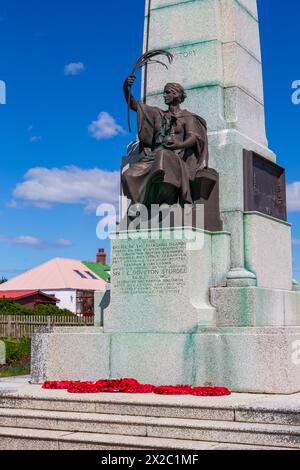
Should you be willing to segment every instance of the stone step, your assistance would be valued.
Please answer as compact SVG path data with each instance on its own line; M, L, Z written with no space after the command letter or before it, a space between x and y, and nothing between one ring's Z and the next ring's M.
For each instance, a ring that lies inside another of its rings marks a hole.
M162 450L209 450L292 450L284 447L241 445L218 442L185 441L187 440L146 437L115 435L79 432L75 433L68 433L60 431L47 430L27 429L12 427L0 427L0 450L126 450L149 450L153 449Z
M233 407L220 406L220 404L212 406L206 406L202 400L199 405L195 405L195 397L186 397L180 401L176 399L180 397L150 396L130 396L110 396L106 394L98 395L96 400L87 395L80 399L72 396L69 398L48 398L35 396L25 397L11 396L7 395L0 396L0 408L10 408L40 410L63 411L120 415L158 417L211 420L234 421L235 412ZM207 396L203 399L207 400Z
M242 422L262 423L277 424L293 426L300 426L300 415L299 402L293 410L292 403L289 403L289 409L284 409L276 408L275 406L271 407L261 406L258 403L255 408L244 407L239 409L236 409L235 414L235 420Z
M131 437L157 438L193 441L222 442L223 443L296 448L300 448L300 426L290 426L274 424L234 422L175 418L152 417L125 415L114 415L95 413L66 412L24 409L1 408L0 413L0 426L5 427L66 432L81 433L96 433L110 435L121 435Z

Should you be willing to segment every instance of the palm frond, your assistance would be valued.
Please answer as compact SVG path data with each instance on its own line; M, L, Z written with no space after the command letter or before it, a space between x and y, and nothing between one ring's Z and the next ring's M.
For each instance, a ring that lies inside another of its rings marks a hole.
M138 58L133 67L131 75L135 76L138 70L148 65L155 64L159 64L163 66L168 69L168 65L158 59L154 60L155 57L159 56L163 56L167 58L169 65L171 65L175 57L169 52L161 49L156 50L152 50L145 53L140 57ZM128 128L131 133L130 113L131 91L131 86L129 90L128 109Z

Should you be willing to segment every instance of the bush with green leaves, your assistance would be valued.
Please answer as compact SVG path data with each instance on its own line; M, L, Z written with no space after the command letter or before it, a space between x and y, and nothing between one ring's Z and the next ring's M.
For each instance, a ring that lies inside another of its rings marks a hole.
M66 309L61 309L55 305L47 304L40 304L33 309L31 309L21 305L10 299L0 299L0 315L33 315L50 316L48 315L75 316L72 312Z
M55 315L70 316L74 316L74 313L73 313L67 309L61 309L58 307L54 305L48 304L38 304L40 305L36 306L34 310L30 310L31 314L40 315Z
M0 299L0 315L16 315L29 314L29 309L26 308L18 304L12 300L10 299Z
M18 340L10 339L12 340L4 340L6 349L6 362L8 363L14 361L18 361L23 358L31 355L31 339L27 337L23 337L22 339Z

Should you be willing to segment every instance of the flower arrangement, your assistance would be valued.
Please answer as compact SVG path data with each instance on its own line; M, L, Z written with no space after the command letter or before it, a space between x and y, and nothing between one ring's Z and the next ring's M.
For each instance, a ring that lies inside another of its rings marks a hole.
M142 384L134 379L126 378L124 379L100 380L93 382L67 381L46 381L41 388L56 390L66 390L70 393L112 393L117 392L121 393L144 394L152 393L162 395L183 395L206 396L224 396L232 394L226 387L215 387L211 386L199 387L192 387L188 385L164 386L156 386L149 384Z

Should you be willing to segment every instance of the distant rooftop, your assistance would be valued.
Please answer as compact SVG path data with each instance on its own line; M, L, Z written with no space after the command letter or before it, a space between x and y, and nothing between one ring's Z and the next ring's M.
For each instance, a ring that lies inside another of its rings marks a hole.
M47 298L58 302L60 301L53 296L48 295L38 290L19 290L17 291L1 291L0 294L0 299L18 299L18 300L35 295L39 295L45 298L46 299Z
M64 289L104 291L105 289L108 274L107 273L108 265L98 265L102 267L97 269L97 263L91 263L91 267L87 264L77 260L60 258L54 258L45 263L38 266L0 285L0 292L6 291L33 290L62 290Z
M105 265L103 264L98 263L89 261L83 261L82 263L90 270L92 271L98 276L102 279L107 282L110 280L110 266L106 264Z

